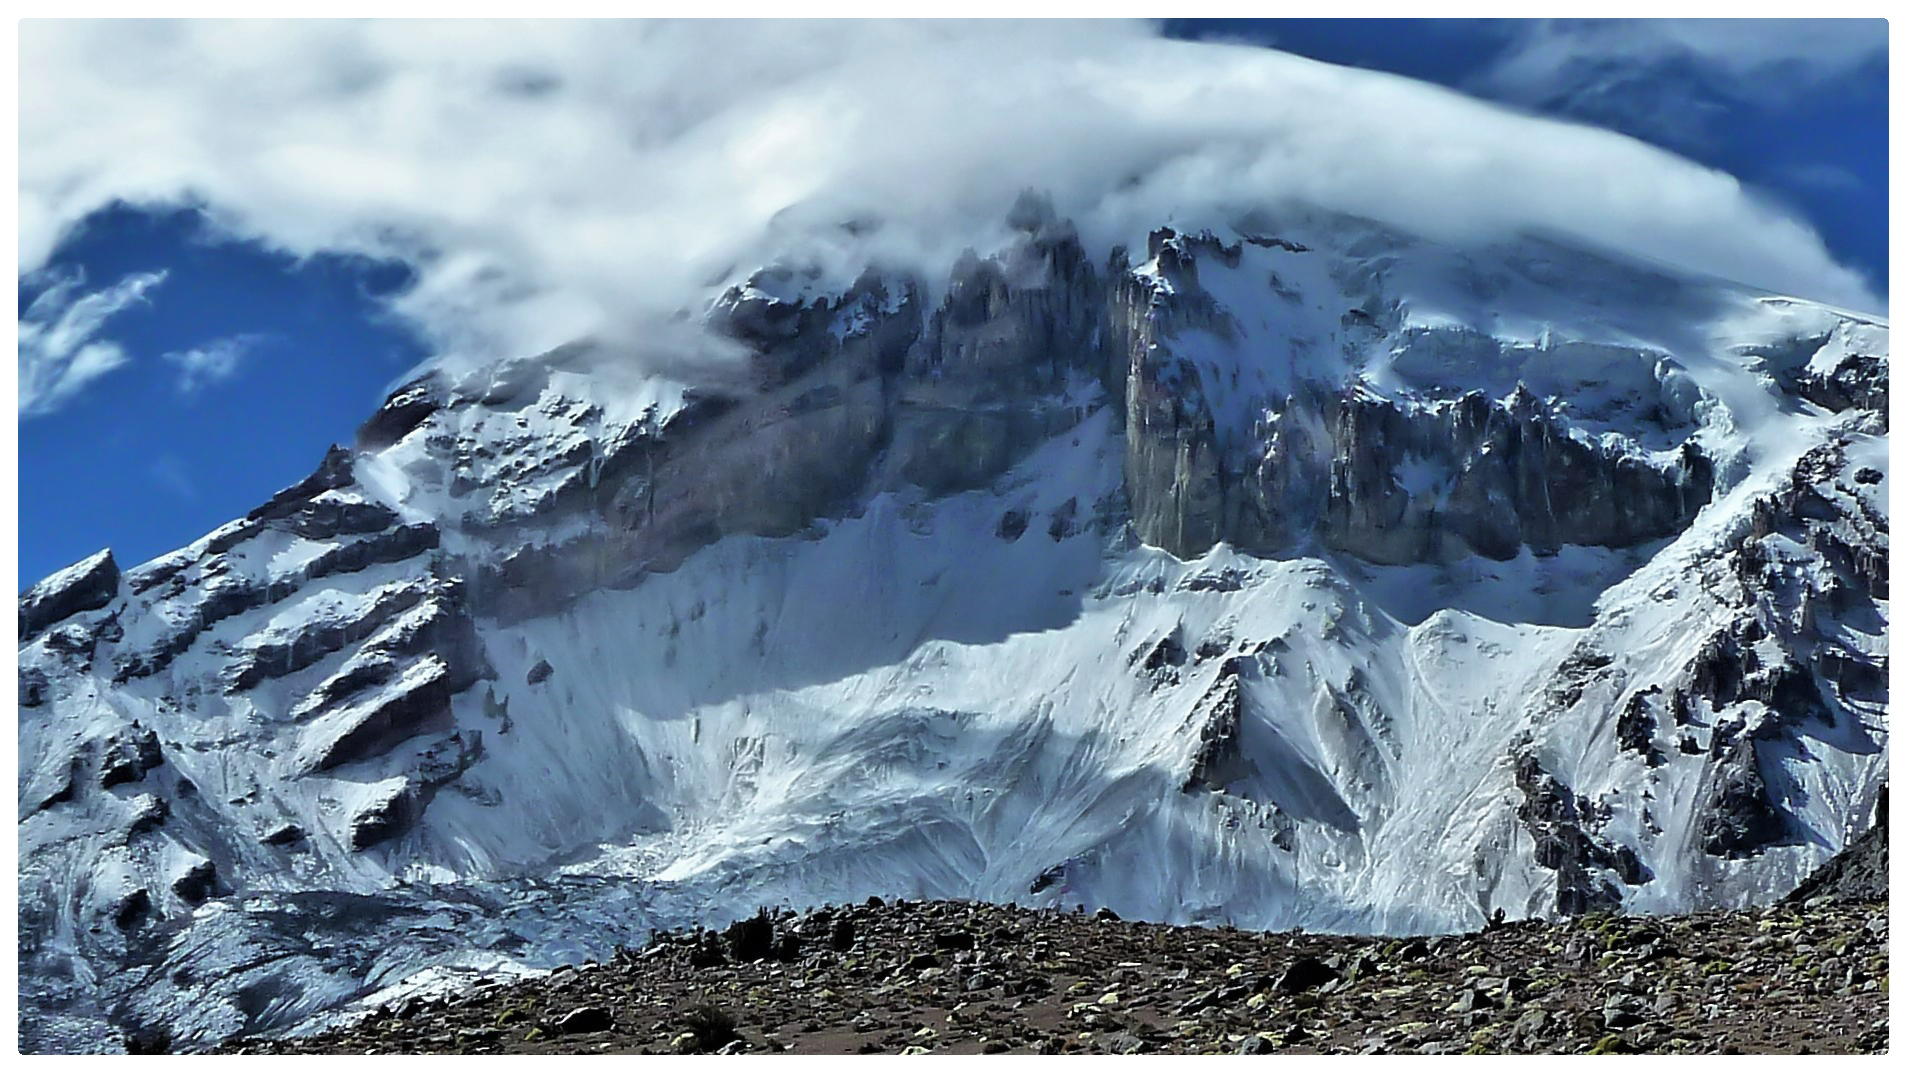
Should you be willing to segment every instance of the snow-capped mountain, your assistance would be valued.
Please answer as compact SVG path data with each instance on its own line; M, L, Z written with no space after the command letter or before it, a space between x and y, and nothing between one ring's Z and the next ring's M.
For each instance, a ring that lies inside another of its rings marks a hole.
M873 271L838 293L797 264L758 271L711 303L707 325L751 355L716 386L603 375L618 359L589 345L405 384L307 479L184 549L126 570L102 551L20 597L21 1033L27 1049L109 1048L158 1024L180 1045L315 1025L369 1001L476 972L537 970L642 940L649 928L879 894L1097 907L1152 920L1401 933L1606 908L1653 913L1775 900L1867 827L1887 779L1887 323L1871 317L1681 276L1536 238L1463 250L1345 217L1291 211L1191 233L1161 227L1144 249L1095 254L1037 197L1014 208L1015 243L933 280Z

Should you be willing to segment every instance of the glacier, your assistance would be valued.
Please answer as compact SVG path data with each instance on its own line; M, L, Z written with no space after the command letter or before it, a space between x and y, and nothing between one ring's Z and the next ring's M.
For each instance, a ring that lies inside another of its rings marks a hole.
M1197 924L1407 934L1603 909L1655 913L1772 902L1870 826L1887 784L1887 321L1687 275L1536 237L1457 249L1363 220L1299 209L1154 232L1146 250L1090 251L1040 198L1012 212L1017 239L929 281L874 269L837 294L798 264L769 266L715 295L700 319L751 357L713 382L613 375L619 355L589 342L473 370L434 367L404 385L306 480L182 550L127 569L97 554L21 596L19 756L22 1048L111 1051L158 1025L182 1048L242 1033L311 1031L401 995L602 956L664 928L870 896L982 899Z

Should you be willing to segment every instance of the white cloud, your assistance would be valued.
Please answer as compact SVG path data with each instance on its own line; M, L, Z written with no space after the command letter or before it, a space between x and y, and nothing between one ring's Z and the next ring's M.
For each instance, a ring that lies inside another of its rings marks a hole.
M19 417L24 418L52 413L77 395L88 383L130 361L122 346L100 335L107 321L125 309L145 300L145 293L165 280L165 272L131 274L112 286L86 293L84 277L77 274L55 281L31 302L19 319Z
M246 334L216 340L201 347L165 353L164 360L179 366L178 388L183 393L192 394L206 386L227 379L236 372L242 360L256 349L263 340L262 336Z
M869 259L941 269L966 245L986 246L1015 195L1029 186L1047 189L1100 253L1166 220L1219 223L1235 209L1293 198L1386 220L1445 241L1484 241L1527 229L1575 236L1628 253L1777 290L1870 308L1879 304L1856 273L1836 264L1812 229L1720 174L1607 131L1531 118L1400 77L1334 67L1259 48L1167 41L1142 24L916 22L31 22L21 26L21 261L32 269L85 214L113 200L206 203L227 230L303 255L328 249L402 258L418 269L419 284L395 303L445 351L483 356L538 351L586 334L619 344L640 364L681 360L692 339L664 329L672 313L705 301L711 286L790 253L852 272ZM837 228L849 218L885 222L855 237Z

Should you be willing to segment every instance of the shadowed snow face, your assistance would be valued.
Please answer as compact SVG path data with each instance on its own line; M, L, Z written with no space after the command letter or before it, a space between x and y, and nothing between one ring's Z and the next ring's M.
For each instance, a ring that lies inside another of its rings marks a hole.
M22 27L21 250L23 269L36 269L88 214L112 202L203 202L230 232L301 254L330 250L399 257L419 269L419 283L396 301L445 353L479 359L539 351L588 334L635 352L645 367L715 354L707 340L658 330L720 286L776 259L814 264L839 283L872 262L937 278L962 248L996 246L1012 198L1028 186L1048 190L1098 255L1164 221L1191 228L1292 199L1389 222L1446 242L1487 241L1522 232L1552 233L1756 286L1868 309L1880 305L1855 274L1834 262L1810 227L1747 195L1734 179L1609 132L1522 116L1416 82L1247 47L1164 41L1139 24L827 23L37 23Z

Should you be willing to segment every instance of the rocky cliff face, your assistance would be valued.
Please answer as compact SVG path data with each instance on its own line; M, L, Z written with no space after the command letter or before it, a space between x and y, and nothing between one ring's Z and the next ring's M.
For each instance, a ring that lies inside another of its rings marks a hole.
M1214 233L1153 232L1146 249L1095 255L1038 199L1025 200L1006 248L926 280L871 272L835 293L796 266L765 269L713 300L706 321L750 356L720 383L608 386L607 355L584 346L404 385L307 479L183 550L124 571L102 552L21 596L21 892L28 1045L68 1049L102 1030L169 1016L184 1040L292 1026L425 968L543 965L647 927L877 892L1091 905L1182 921L1416 931L1607 906L1653 911L1772 899L1859 831L1886 778L1885 325L1804 305L1675 280L1537 243L1490 251L1445 251L1353 221L1301 216Z

